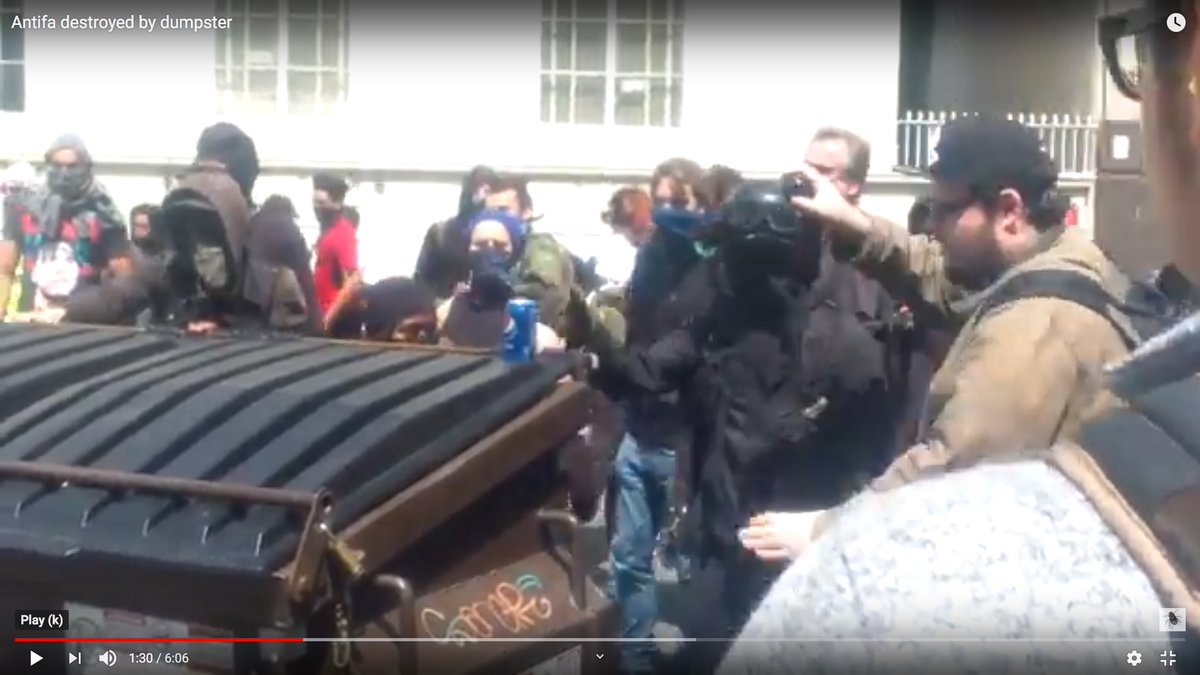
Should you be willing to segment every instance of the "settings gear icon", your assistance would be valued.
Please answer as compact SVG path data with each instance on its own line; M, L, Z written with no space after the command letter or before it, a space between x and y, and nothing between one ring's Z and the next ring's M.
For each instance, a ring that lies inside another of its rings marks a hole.
M1127 663L1131 666L1137 666L1141 663L1142 659L1142 655L1137 651L1130 651L1127 656Z

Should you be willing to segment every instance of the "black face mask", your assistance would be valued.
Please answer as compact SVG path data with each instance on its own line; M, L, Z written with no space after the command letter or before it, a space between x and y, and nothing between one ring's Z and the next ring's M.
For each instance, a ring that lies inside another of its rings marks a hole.
M142 251L148 254L157 254L163 252L164 248L151 234L146 236L138 237L133 238L133 243Z
M317 221L322 229L327 229L335 223L342 212L341 209L326 207L313 209Z
M483 249L470 252L471 272L470 297L473 306L483 310L497 309L503 306L512 298L513 290L508 267L510 255L503 251L495 249Z

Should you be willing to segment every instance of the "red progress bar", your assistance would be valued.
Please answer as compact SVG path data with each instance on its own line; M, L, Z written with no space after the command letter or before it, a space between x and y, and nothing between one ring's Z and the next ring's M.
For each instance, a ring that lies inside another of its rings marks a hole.
M130 643L153 643L157 644L170 643L302 643L305 638L15 638L13 643L90 643L107 644Z

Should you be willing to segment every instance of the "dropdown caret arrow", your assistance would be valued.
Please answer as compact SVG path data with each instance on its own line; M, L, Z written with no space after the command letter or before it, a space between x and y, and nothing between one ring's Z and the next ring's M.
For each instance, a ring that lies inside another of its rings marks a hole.
M596 656L598 659L602 659L603 658L603 654L601 653L597 653Z

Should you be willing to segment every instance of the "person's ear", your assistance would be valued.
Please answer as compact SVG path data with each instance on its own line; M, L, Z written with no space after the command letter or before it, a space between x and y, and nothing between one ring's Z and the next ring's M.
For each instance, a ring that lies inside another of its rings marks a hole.
M1012 235L1018 234L1026 220L1027 210L1023 199L1017 191L1012 189L1004 189L999 193L996 203L996 224L1006 233Z

